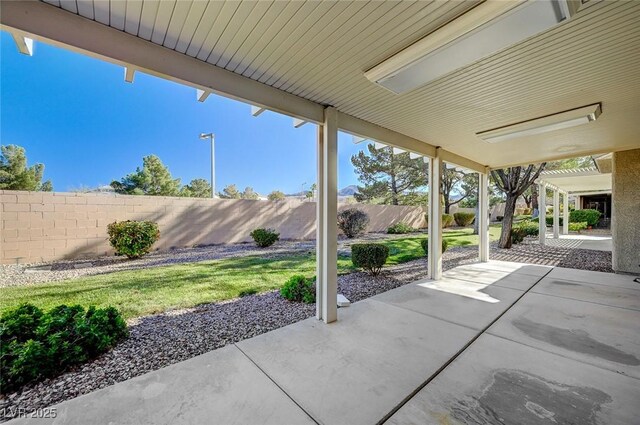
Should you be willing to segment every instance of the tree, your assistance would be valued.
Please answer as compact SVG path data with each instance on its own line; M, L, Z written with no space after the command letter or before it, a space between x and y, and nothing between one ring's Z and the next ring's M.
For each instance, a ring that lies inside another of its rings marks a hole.
M521 196L527 188L533 184L545 167L546 162L536 166L532 164L525 169L521 166L502 169L492 170L491 174L495 184L506 196L504 216L502 222L502 227L499 245L502 248L510 248L512 244L511 235L513 220L517 198Z
M449 215L451 206L457 204L466 199L475 197L478 182L476 173L467 174L452 168L445 168L442 175L441 184L441 188L444 200L444 212ZM458 197L455 201L451 195L458 194Z
M281 201L285 199L285 194L282 192L278 190L275 190L270 193L269 193L267 197L269 201Z
M181 196L189 197L204 198L211 198L211 188L210 183L206 180L201 178L197 178L190 181L188 185L183 186L180 191Z
M360 202L372 202L376 201L383 204L400 205L403 195L414 193L421 187L426 185L426 175L424 163L419 159L411 159L407 152L395 156L390 148L376 149L373 144L368 144L368 154L362 151L352 157L351 161L359 175L359 180L364 186L358 186L358 192L354 197Z
M35 164L29 168L27 165L27 159L25 149L17 145L5 145L0 147L0 189L11 190L40 191L52 191L53 187L49 180L42 182L44 169L44 165L40 163Z
M235 184L230 184L225 187L221 193L220 191L218 195L220 198L227 199L240 199L242 198L242 194L237 188Z
M315 194L315 192L317 189L317 184L315 183L313 183L310 187L309 191L306 191L305 194L305 198L310 200L314 198Z
M251 187L246 187L241 196L243 200L244 199L253 200L258 200L259 198L259 194L255 192L253 188Z
M180 193L180 179L174 179L168 169L156 155L151 155L143 157L143 165L142 169L138 167L135 172L123 177L120 182L116 181L112 182L111 185L117 193L140 195L163 196L178 196Z

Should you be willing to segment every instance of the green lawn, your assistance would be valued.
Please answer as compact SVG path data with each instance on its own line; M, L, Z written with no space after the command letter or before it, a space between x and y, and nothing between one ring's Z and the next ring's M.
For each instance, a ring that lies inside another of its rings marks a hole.
M302 274L310 277L315 274L315 255L299 255L268 259L257 257L244 257L117 272L58 282L4 288L0 289L0 313L27 301L46 310L61 304L79 304L85 306L94 305L99 307L114 306L127 318L138 317L177 308L193 307L200 304L226 300L238 297L240 291L252 289L262 292L279 288L291 275ZM405 238L384 241L390 248L390 255L387 264L393 265L425 257L419 242L426 237L412 235ZM478 244L477 235L472 235L471 229L444 231L444 238L448 240L450 247ZM340 274L348 273L354 270L349 257L339 257L338 268ZM498 239L499 227L491 227L491 240Z

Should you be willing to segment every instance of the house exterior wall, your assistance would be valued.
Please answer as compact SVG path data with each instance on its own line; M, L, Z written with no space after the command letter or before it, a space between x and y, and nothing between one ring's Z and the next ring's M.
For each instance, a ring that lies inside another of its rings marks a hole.
M0 264L28 263L85 257L89 258L114 253L108 243L106 229L110 222L125 220L150 220L159 223L161 237L154 247L160 250L201 245L246 242L251 241L249 234L254 228L271 227L279 231L282 239L315 239L316 203L297 200L271 201L209 199L93 194L26 192L18 191L0 191ZM404 221L415 227L426 226L423 207L415 207L380 205L339 205L339 209L356 207L367 212L370 218L368 232L380 232L398 221Z
M640 212L640 149L624 151L613 153L612 192L612 211L613 269L617 272L640 274L640 226L638 222L638 216Z

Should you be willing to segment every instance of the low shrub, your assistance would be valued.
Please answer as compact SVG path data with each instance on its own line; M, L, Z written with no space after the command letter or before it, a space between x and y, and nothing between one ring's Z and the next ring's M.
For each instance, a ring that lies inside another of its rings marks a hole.
M445 228L452 226L454 221L454 216L450 214L445 214L447 213L443 214L442 215L442 227Z
M8 311L0 317L0 393L5 394L18 388L27 383L58 375L73 365L84 362L106 351L128 335L128 331L124 320L116 309L112 307L97 309L92 306L86 310L81 306L72 306L60 305L45 313L33 305L23 304L15 309Z
M338 214L338 227L340 228L347 238L353 238L364 232L369 222L369 216L365 212L355 208L350 208L340 211Z
M538 236L539 232L539 227L538 222L534 221L527 220L523 220L512 227L511 234L513 244L519 243L523 241L525 237L530 236Z
M259 228L252 231L250 235L254 240L257 245L258 246L263 248L268 247L272 245L279 240L279 234L273 229Z
M421 245L426 257L428 254L428 238L421 240ZM441 245L443 254L447 249L449 244L447 240L443 239Z
M532 209L530 208L524 208L523 211L523 215L531 215L532 213Z
M569 215L569 219L570 223L575 223L586 222L588 226L596 226L598 223L602 214L598 210L592 209L585 209L581 210L577 210L571 211Z
M399 222L389 227L388 226L387 233L390 234L402 234L411 233L415 231L413 227L408 224L404 222Z
M453 214L454 218L455 221L458 226L465 227L471 225L475 219L475 213L457 212Z
M364 244L355 244L351 245L351 257L353 265L363 269L368 273L374 276L379 274L389 255L389 249L386 245L378 243L366 243Z
M247 288L249 289L244 289L239 291L238 297L242 298L247 296L254 295L258 293L258 289L254 288Z
M147 221L131 221L130 220L111 223L107 227L110 245L115 249L117 255L124 255L131 259L140 257L150 252L152 245L160 238L160 232L158 226L155 222Z
M294 275L285 282L280 291L282 297L288 300L296 302L302 302L310 304L315 302L316 294L314 283L316 279L309 279L302 275Z
M511 231L511 236L512 244L517 244L521 243L524 239L526 235L523 230L523 229L517 227L513 227Z
M571 221L568 225L568 227L569 231L576 232L587 229L589 223L585 222L577 222L571 223Z
M546 216L545 218L547 226L553 226L553 216ZM559 218L559 226L562 226L563 224L563 218L561 215Z

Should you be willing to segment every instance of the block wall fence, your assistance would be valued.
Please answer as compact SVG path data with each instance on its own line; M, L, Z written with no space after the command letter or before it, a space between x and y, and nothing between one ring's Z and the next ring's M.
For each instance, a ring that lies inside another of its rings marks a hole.
M247 242L251 241L249 234L253 229L260 227L271 227L279 230L281 239L293 239L302 240L315 238L316 203L301 200L267 201L211 199L98 194L29 192L0 190L0 264L32 263L66 259L89 258L114 254L107 240L106 228L110 222L125 220L150 220L159 223L161 236L154 249L161 250L202 245ZM340 204L339 209L356 207L368 213L371 221L367 231L380 233L393 223L404 221L415 227L425 227L424 209L420 207L353 204Z

